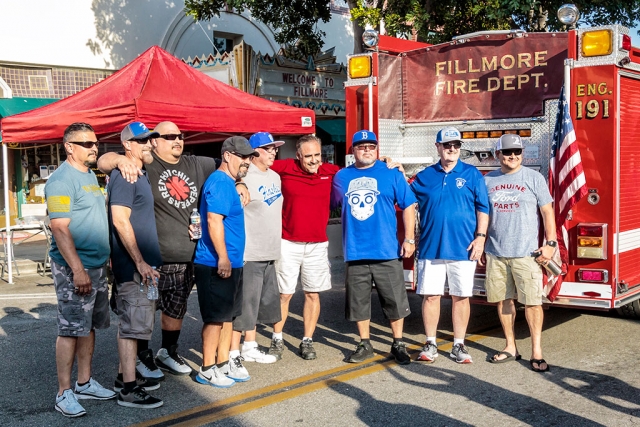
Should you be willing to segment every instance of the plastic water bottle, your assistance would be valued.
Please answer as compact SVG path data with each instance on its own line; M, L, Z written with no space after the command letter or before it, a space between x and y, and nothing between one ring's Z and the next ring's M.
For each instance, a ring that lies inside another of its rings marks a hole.
M137 271L135 272L134 273L134 282L138 282L139 284L139 292L144 293L145 291L145 286L141 277L139 273Z
M194 208L193 211L190 216L190 223L194 226L192 231L193 239L194 240L200 239L202 236L201 217L199 213L198 212L197 208Z
M147 284L147 296L148 300L157 300L158 298L158 289L157 287L158 283L158 279L155 277L153 277L154 285L149 284L148 286ZM157 268L155 267L151 267L155 270Z

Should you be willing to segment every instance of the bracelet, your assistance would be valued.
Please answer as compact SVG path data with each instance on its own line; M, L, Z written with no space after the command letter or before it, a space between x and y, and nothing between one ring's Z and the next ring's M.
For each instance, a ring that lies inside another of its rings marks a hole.
M235 183L235 186L239 185L243 185L248 188L246 184L244 182L240 181L239 181Z
M484 233L476 233L476 237L485 237L486 239L486 234Z

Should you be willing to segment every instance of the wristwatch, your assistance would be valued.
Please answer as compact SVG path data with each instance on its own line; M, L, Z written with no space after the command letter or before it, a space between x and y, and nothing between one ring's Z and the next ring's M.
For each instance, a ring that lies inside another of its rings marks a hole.
M405 237L404 242L411 244L415 244L415 240L413 239L406 239Z
M557 247L558 242L556 241L550 240L552 241L548 241L547 240L546 245L552 247Z

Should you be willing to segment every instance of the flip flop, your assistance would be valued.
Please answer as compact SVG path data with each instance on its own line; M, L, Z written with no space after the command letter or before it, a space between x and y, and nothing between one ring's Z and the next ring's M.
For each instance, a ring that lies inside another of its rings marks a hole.
M535 372L545 372L549 371L549 364L543 359L530 359L530 361L531 369ZM543 364L547 366L545 368L541 368ZM534 365L537 364L537 367Z
M521 359L521 355L520 354L516 354L515 356L508 352L504 351L501 351L496 354L490 359L490 363L504 363L512 361L516 361ZM501 356L502 355L507 356L506 358L502 359L496 359L497 356Z

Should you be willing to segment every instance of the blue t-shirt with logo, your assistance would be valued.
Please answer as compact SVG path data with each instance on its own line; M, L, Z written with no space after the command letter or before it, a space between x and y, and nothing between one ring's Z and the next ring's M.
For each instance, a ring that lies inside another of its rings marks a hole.
M489 208L486 185L482 175L475 166L459 161L450 172L445 172L439 162L418 173L411 187L418 200L420 217L420 238L418 248L418 259L469 260L469 254L466 249L475 237L477 222L476 212L489 213Z
M371 168L359 169L352 165L339 171L334 177L332 192L332 206L342 205L343 249L346 262L361 260L388 260L400 258L401 247L397 237L397 229L396 204L403 210L415 203L416 199L405 180L404 175L396 169L389 169L385 163L377 161Z
M199 212L201 216L202 237L197 244L194 262L212 267L217 267L219 258L216 252L209 234L207 212L223 215L223 223L226 249L232 268L243 268L244 261L245 235L244 211L238 194L235 187L235 181L223 171L217 171L209 176L203 187Z
M84 268L98 268L104 266L110 255L109 236L105 198L93 171L81 172L66 161L49 177L45 187L45 195L50 219L63 218L70 218L69 228L75 248ZM54 235L50 252L50 257L57 263L64 266L69 266L60 251Z

